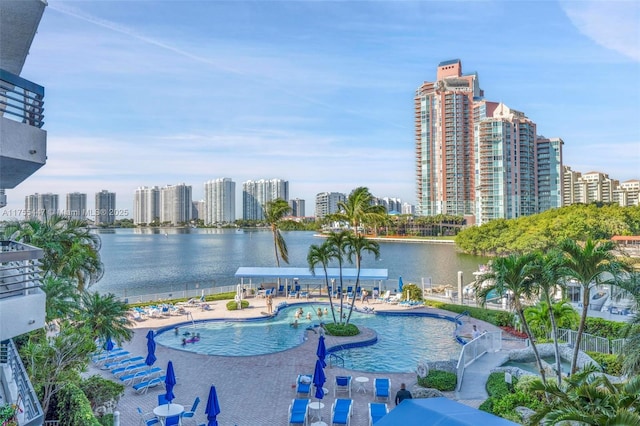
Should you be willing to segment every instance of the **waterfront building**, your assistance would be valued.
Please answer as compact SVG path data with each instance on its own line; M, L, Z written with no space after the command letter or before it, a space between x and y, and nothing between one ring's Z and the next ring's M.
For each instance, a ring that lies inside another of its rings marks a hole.
M192 206L192 219L195 220L203 219L205 214L205 204L204 200L199 200L201 201L193 201Z
M480 88L477 73L463 74L460 59L440 62L437 68L436 81L425 82L417 89L414 100L416 161L417 199L416 211L418 215L432 215L443 214L463 216L474 214L475 188L474 184L473 119L473 102L483 97L483 92Z
M614 202L614 190L619 187L619 181L614 179L609 178L607 174L595 171L582 174L578 172L574 172L568 167L564 168L563 187L565 191L563 199L563 205L568 205L576 203L588 204L594 202L603 202L605 203Z
M82 220L86 219L87 209L87 194L76 192L71 193L66 193L66 208L63 215L69 218L77 220Z
M639 206L640 180L634 179L623 182L621 182L617 188L613 192L614 203L615 202L622 206Z
M402 200L399 198L384 197L380 199L376 199L379 205L383 205L385 208L388 214L400 214L402 210Z
M160 189L160 222L163 224L170 224L174 226L186 224L192 219L192 187L183 183L175 185L168 185Z
M499 218L508 219L535 214L537 210L536 131L536 124L526 117L524 113L511 109L501 102L495 107L487 108L487 104L480 102L477 108L484 108L484 112L474 114L479 119L474 123L475 191L475 222L480 225Z
M133 211L134 209L134 224L139 225L146 225L160 221L160 189L156 186L151 187L141 187L137 188L135 193Z
M562 196L562 205L565 206L571 205L579 202L578 194L575 189L580 178L582 174L578 171L574 171L568 166L563 166L563 173Z
M538 182L537 194L538 198L538 212L540 213L553 208L558 208L562 206L563 200L562 189L563 191L563 154L562 156L564 141L560 138L548 138L538 135L537 138L536 147Z
M44 165L47 157L47 134L43 128L44 87L24 78L21 73L47 3L41 0L23 0L19 1L0 1L0 115L0 206L6 205L5 188L15 188ZM0 261L0 350L1 357L0 382L1 405L20 407L19 425L43 425L45 415L12 339L16 337L45 327L46 296L42 289L40 259L45 255L41 249L7 239L1 242ZM51 209L54 214L57 210L57 196L41 197L37 195L25 197L25 213L39 213L39 209ZM26 219L43 218L30 215Z
M59 198L58 194L47 193L43 194L36 193L36 194L25 196L25 220L32 220L34 219L44 221L52 216L59 214Z
M263 209L265 204L270 201L280 198L288 202L289 198L289 182L281 179L273 179L267 180L264 179L256 181L249 180L243 183L243 220L260 220L264 219Z
M204 220L205 225L209 225L227 223L233 223L236 219L236 213L235 209L236 201L236 183L229 178L220 178L205 182L204 187L204 215L199 218Z
M416 210L414 205L405 202L402 206L402 211L401 211L403 215L415 215Z
M116 194L107 190L103 190L95 194L95 225L112 225L115 223L116 201Z
M295 199L289 200L289 205L291 209L291 211L290 215L294 217L300 217L300 218L305 216L305 200L297 198Z
M343 193L333 192L323 192L317 194L315 200L315 216L317 219L321 219L328 215L336 213L339 211L338 204L347 200L347 196Z

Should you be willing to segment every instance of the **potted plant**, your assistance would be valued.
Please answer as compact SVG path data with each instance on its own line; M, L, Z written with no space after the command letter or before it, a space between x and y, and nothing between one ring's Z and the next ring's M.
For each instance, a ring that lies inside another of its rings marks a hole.
M18 426L16 415L18 407L14 404L7 404L0 406L0 421L2 426Z

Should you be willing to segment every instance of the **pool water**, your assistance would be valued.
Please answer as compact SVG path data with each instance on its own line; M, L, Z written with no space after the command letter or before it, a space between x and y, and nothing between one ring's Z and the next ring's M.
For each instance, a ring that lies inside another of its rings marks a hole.
M176 334L171 328L160 332L156 337L156 343L169 347L204 354L224 356L248 356L269 354L293 348L303 343L307 327L318 325L320 321L331 322L331 317L318 317L316 313L319 306L322 310L329 305L321 304L292 305L280 310L274 318L245 321L234 321L214 320L181 326ZM341 350L334 353L339 357L338 365L355 370L373 372L405 372L414 371L418 362L422 360L433 361L457 358L461 347L454 337L455 324L448 320L432 317L385 314L370 315L353 311L351 322L375 330L378 335L378 340L374 345ZM299 307L303 307L304 313L298 321L300 325L296 328L289 326L295 319L295 313ZM188 339L197 333L201 336L199 341L182 345L183 338ZM312 313L311 320L306 319L307 313Z
M508 361L501 366L505 367L516 367L521 369L535 374L539 374L537 363L534 359L533 361L523 362L512 361ZM561 369L564 374L568 374L570 370L570 362L564 359L561 359ZM550 365L555 369L555 356L541 358Z

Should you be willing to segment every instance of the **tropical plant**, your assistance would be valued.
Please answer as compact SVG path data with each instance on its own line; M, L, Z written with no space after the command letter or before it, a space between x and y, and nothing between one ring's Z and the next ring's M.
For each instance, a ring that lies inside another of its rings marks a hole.
M380 255L380 248L378 243L361 235L350 235L347 239L346 249L348 258L350 262L355 262L356 268L356 273L355 292L351 302L346 324L349 324L355 303L356 298L355 295L359 293L362 256L366 252L373 254L377 260Z
M591 300L591 288L603 284L610 284L614 285L618 283L620 274L624 269L623 265L616 259L612 251L615 247L614 243L610 241L595 242L589 238L582 246L570 239L566 239L559 244L564 256L562 267L563 275L568 279L574 279L582 288L582 310L574 347L571 365L571 373L574 374L577 370L577 360L580 349L580 345Z
M561 386L554 382L543 383L539 381L532 383L530 387L531 391L544 395L547 400L530 419L530 424L555 424L606 425L640 425L640 377L636 376L624 383L612 383L605 375L597 372L597 366L587 365L579 372L564 379Z
M86 327L90 330L92 338L97 339L105 340L109 338L119 343L130 340L132 336L132 331L130 327L133 324L127 315L128 308L127 304L118 300L115 295L111 293L104 295L97 293L83 292L81 296L81 309L76 319L80 324Z
M626 375L631 376L640 374L640 316L637 315L625 325L622 331L622 335L627 339L624 346L622 364L622 370ZM640 272L635 271L627 274L621 282L620 286L634 297L636 305L640 307Z
M339 322L342 323L344 319L343 312L343 305L344 297L342 289L343 289L343 265L346 260L347 262L347 254L346 249L350 235L348 231L331 232L326 241L326 243L331 249L333 253L333 258L338 262L339 278L338 294L340 303L339 314L340 319Z
M529 273L529 264L535 261L536 257L533 253L523 255L512 255L505 257L495 259L492 264L491 271L480 276L477 282L475 291L478 299L482 306L486 305L487 296L492 292L509 297L513 308L519 318L524 331L529 337L534 355L543 381L546 381L543 365L535 341L535 337L531 331L524 313L524 307L522 303L522 299L526 299L530 300L534 295L536 290L534 281Z
M291 209L287 202L283 199L279 198L267 202L264 207L263 211L266 222L269 224L274 240L274 250L277 267L280 267L280 257L285 263L289 263L288 256L288 251L286 243L279 229L279 222L289 213Z
M47 275L43 280L42 285L42 289L46 295L46 322L48 323L55 320L67 318L73 314L78 308L79 294L75 284L67 278L63 278L52 275Z
M374 197L366 187L358 187L352 191L345 202L338 202L338 208L340 212L334 216L339 219L344 220L349 223L353 230L354 234L358 235L360 232L360 228L372 224L383 222L386 216L386 210L384 206L380 205L373 205Z
M336 318L332 298L332 292L330 288L327 268L331 260L339 256L338 249L328 241L325 241L321 246L311 245L307 257L307 261L310 270L315 276L315 266L321 264L324 272L325 284L329 299L330 307L333 318L333 322L336 323Z

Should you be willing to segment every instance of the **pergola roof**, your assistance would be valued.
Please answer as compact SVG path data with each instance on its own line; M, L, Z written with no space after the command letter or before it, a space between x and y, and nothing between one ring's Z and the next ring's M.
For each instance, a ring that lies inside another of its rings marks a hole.
M239 267L235 274L235 277L242 278L294 278L302 280L305 279L324 279L324 272L323 268L315 268L315 275L307 267ZM388 280L388 269L360 269L360 280ZM355 280L357 276L357 268L342 268L342 279ZM327 268L328 278L340 278L340 268Z

